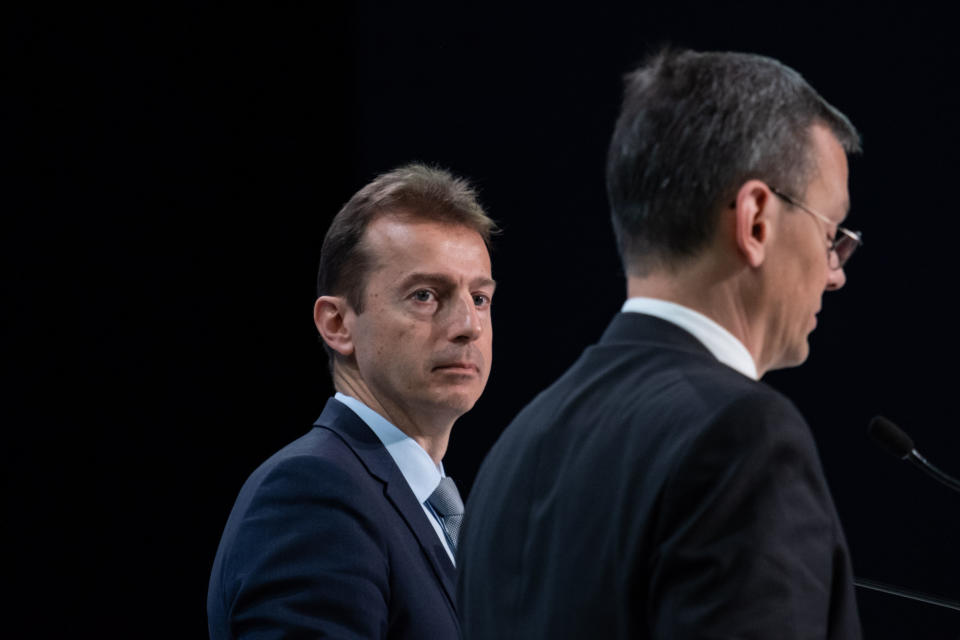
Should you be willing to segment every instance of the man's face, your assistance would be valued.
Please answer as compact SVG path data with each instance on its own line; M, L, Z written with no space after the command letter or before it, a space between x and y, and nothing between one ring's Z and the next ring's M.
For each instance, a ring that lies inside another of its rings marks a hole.
M847 186L848 172L846 154L832 133L824 126L814 125L811 130L814 152L815 172L806 192L795 196L807 207L825 216L830 222L822 221L799 208L778 200L775 204L782 207L778 237L773 247L772 260L773 277L770 294L773 300L769 326L772 339L768 341L768 370L801 364L809 354L808 336L816 326L823 291L841 288L846 281L843 269L830 269L827 248L837 232L836 226L845 218L849 208L849 198Z
M472 407L481 394L489 377L492 355L491 303L494 291L489 254L481 235L468 227L389 215L371 222L363 238L364 250L372 257L372 266L366 278L363 312L349 317L357 365L363 384L394 421L454 420Z

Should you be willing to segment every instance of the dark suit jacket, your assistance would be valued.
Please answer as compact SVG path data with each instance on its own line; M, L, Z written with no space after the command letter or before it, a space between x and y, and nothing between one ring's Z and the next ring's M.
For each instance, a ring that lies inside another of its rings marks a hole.
M274 455L253 473L241 490L225 528L214 563L208 591L208 621L211 639L324 638L452 639L460 637L453 597L455 573L447 553L396 464L372 430L346 406L331 398L312 430Z
M618 314L598 344L586 350L572 368L519 414L485 459L470 494L458 550L458 602L465 639L650 638L749 638L781 640L796 638L858 638L860 634L846 544L809 429L793 405L780 394L718 362L695 337L668 322L643 314Z

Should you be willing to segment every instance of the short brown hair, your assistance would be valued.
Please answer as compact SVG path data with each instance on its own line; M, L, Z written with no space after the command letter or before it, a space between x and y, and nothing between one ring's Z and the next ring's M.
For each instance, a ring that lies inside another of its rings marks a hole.
M367 273L371 265L371 257L365 253L362 242L367 227L377 218L390 214L400 214L414 218L465 226L477 232L489 247L490 235L496 231L496 224L487 215L478 201L475 191L465 179L455 177L445 170L420 164L409 164L380 175L357 192L342 208L332 221L323 242L317 280L317 295L343 295L357 313L362 312Z

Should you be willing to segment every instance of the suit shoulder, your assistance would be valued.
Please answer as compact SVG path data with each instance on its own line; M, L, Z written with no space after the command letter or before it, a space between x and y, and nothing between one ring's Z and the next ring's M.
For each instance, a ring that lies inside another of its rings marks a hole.
M369 473L348 443L335 432L318 426L271 456L252 473L241 490L228 519L215 557L208 593L211 631L229 626L251 628L268 618L279 628L306 625L320 630L330 623L332 609L353 615L353 610L340 603L347 597L371 605L387 601L391 529L384 524L390 512L381 481ZM373 625L355 637L370 636L381 622L380 615L351 621L358 629ZM286 606L308 614L288 617Z
M382 531L372 524L382 519L385 501L382 482L368 472L351 448L335 432L316 426L308 433L284 447L259 466L248 478L239 492L227 521L218 551L217 563L224 574L246 571L252 552L267 543L279 548L286 541L300 539L338 539L359 528L379 546L383 546Z
M698 363L677 371L676 379L662 395L665 404L673 414L672 424L679 434L685 432L688 440L722 441L728 446L754 448L763 448L788 443L795 447L813 448L812 435L804 418L791 400L765 383L753 380L719 363Z
M239 504L245 494L273 493L277 492L295 494L325 492L329 491L339 495L343 493L345 486L356 486L368 483L371 479L362 462L350 446L337 433L322 427L314 427L311 431L277 451L259 466L249 477L240 492Z
M575 443L574 451L589 447L643 457L657 451L673 458L698 440L719 438L731 446L762 446L767 441L789 439L806 448L811 446L809 428L791 401L765 384L751 379L720 363L709 354L682 350L646 348L642 345L601 345L596 349L588 350L570 370L524 408L502 436L497 448L506 456L534 447L539 449L558 439Z
M793 403L780 393L762 384L758 384L750 391L730 398L725 403L717 404L709 419L704 422L704 438L721 438L733 444L758 447L775 446L787 444L805 449L814 449L812 435L805 420Z
M696 357L678 357L669 353L663 361L636 373L627 384L643 389L643 393L627 395L624 402L636 408L634 413L647 416L652 408L663 407L676 417L673 422L706 427L715 423L736 422L762 429L806 428L805 421L793 402L778 391L764 383L750 378L708 356Z

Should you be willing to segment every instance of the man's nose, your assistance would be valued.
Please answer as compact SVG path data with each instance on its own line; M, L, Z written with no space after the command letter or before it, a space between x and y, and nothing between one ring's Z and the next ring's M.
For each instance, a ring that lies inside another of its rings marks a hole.
M473 294L459 297L451 310L450 330L452 341L472 341L478 339L483 329L482 317L473 300Z
M826 290L830 291L837 290L843 287L846 281L845 270L842 267L837 269L831 269L828 275Z

